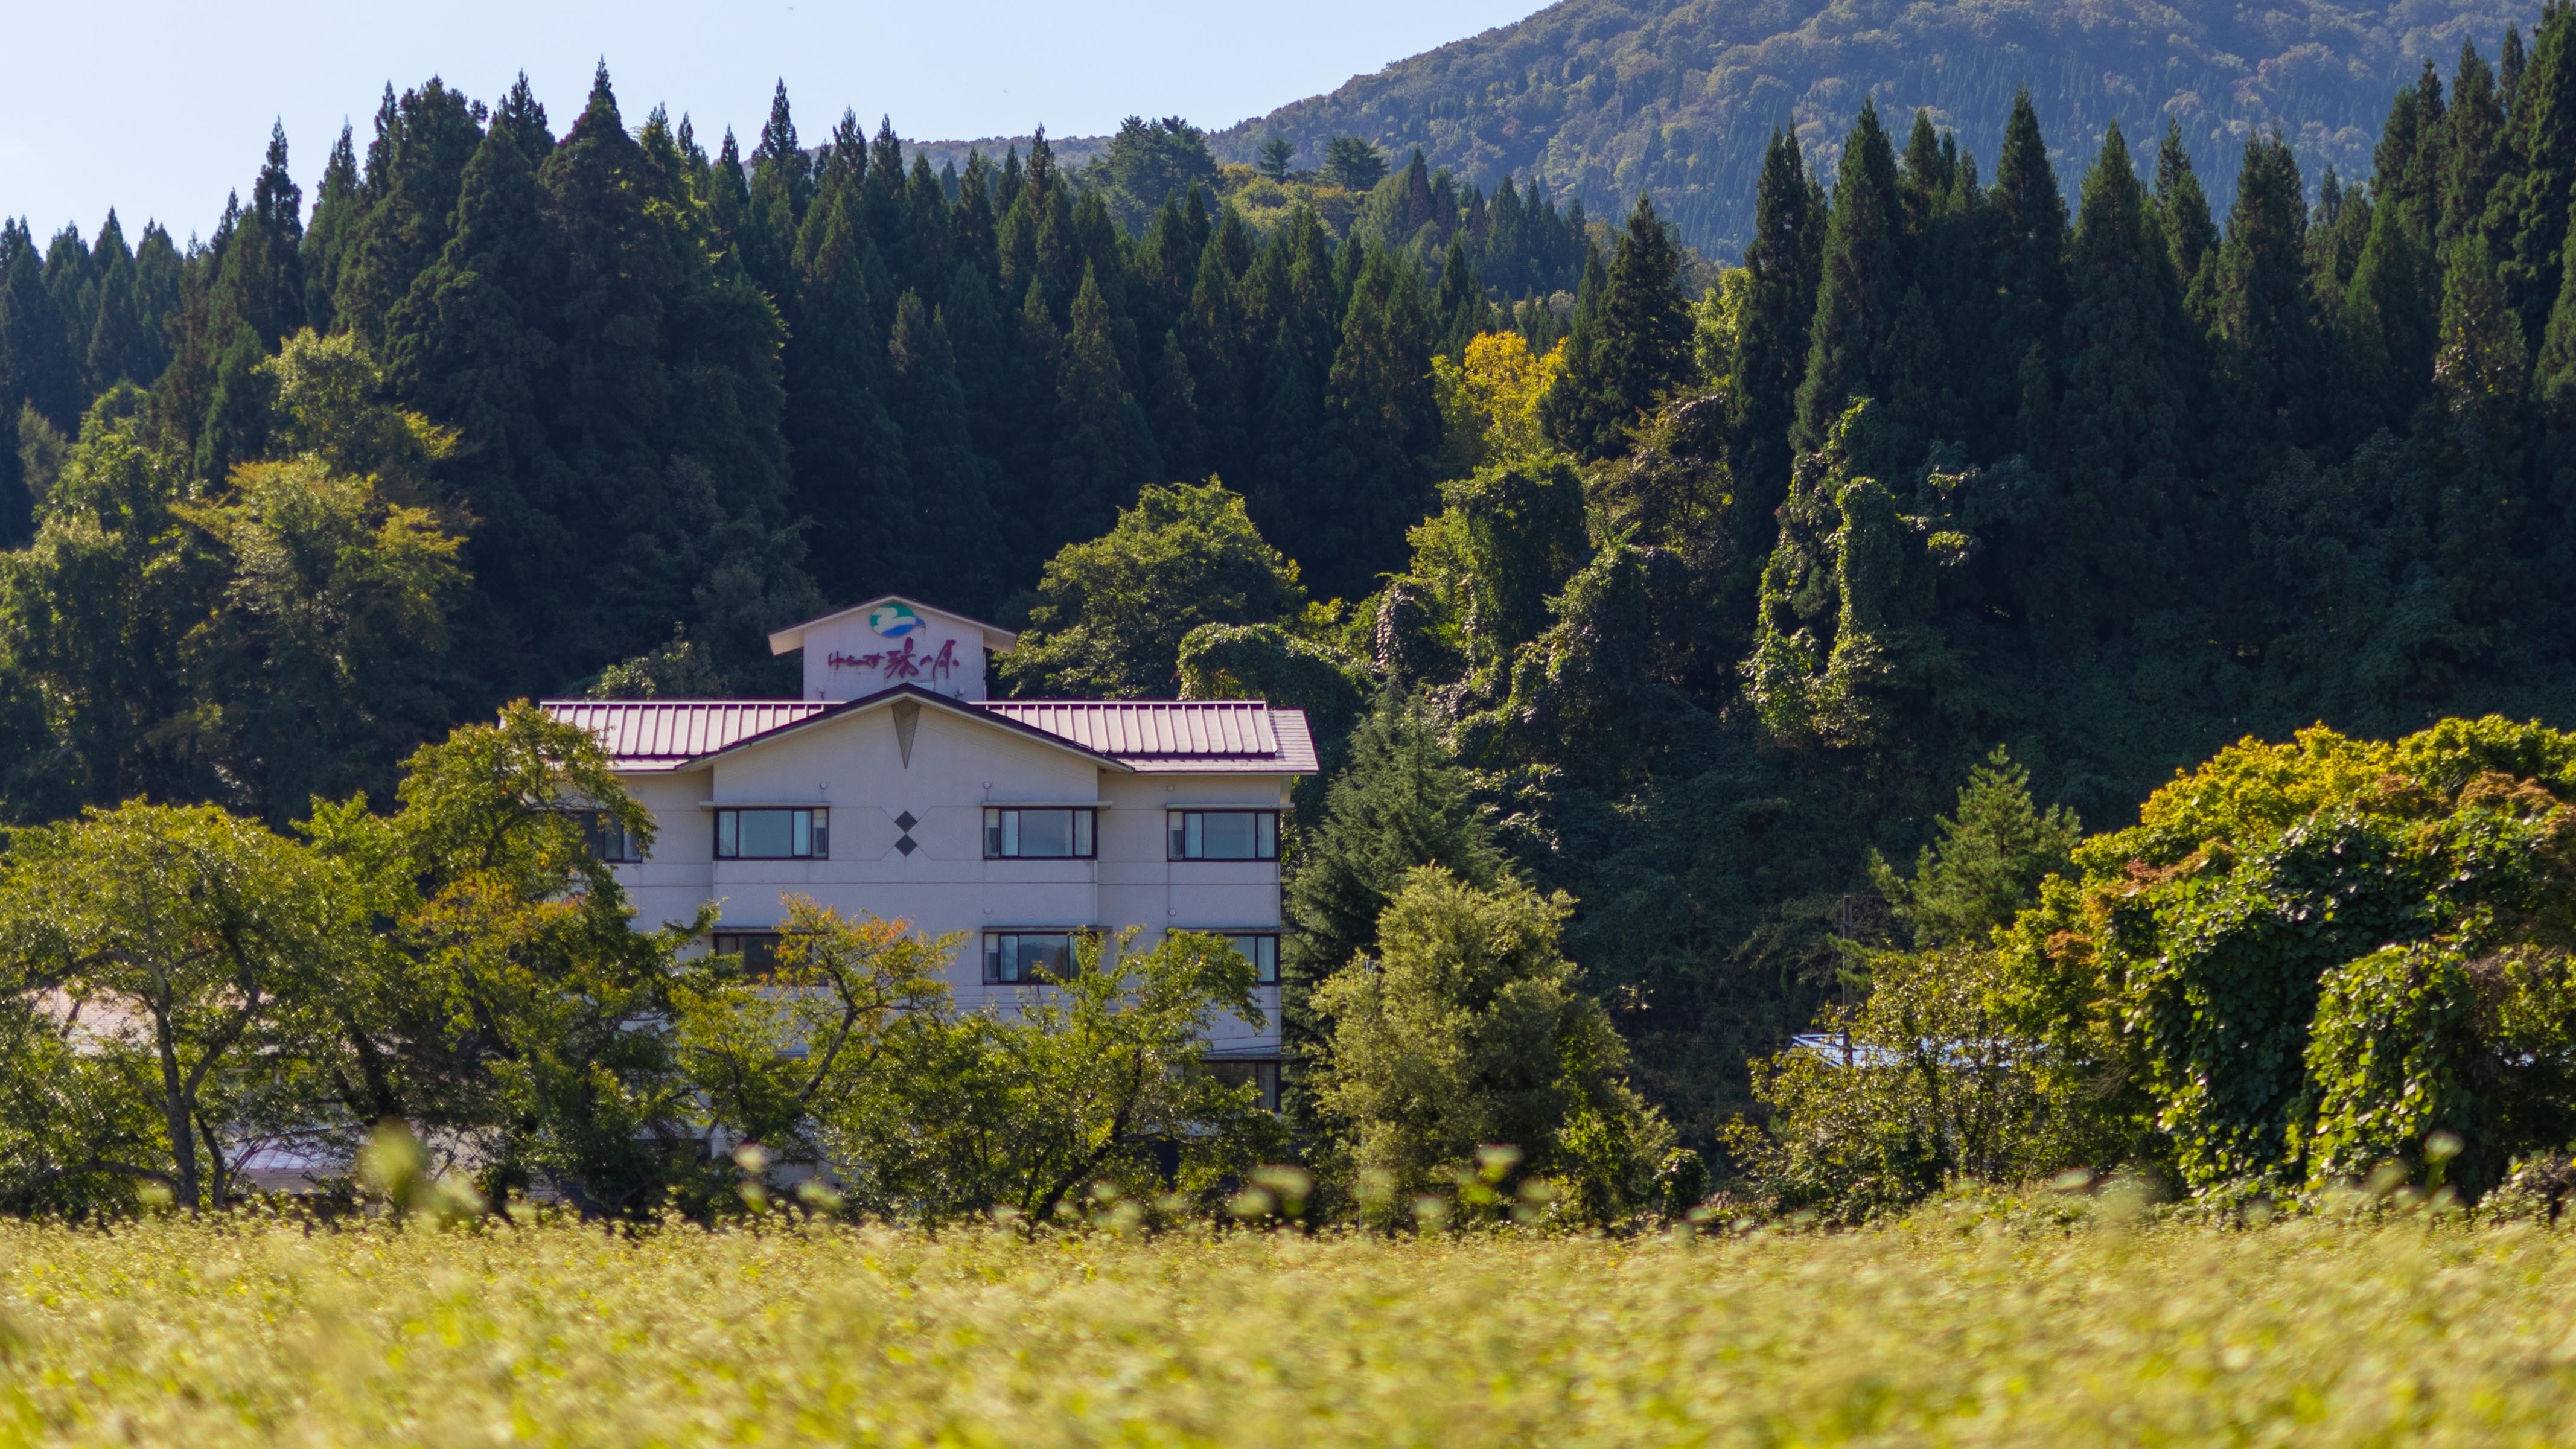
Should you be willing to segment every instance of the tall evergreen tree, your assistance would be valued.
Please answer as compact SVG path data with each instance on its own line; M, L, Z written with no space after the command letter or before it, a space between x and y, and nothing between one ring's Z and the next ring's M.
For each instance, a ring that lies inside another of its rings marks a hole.
M359 223L360 179L352 129L345 124L329 156L316 195L311 224L303 237L301 265L304 285L303 310L307 323L323 334L334 330L334 302L354 232Z
M1049 469L1053 488L1047 516L1051 531L1061 539L1086 539L1106 532L1143 484L1157 480L1161 467L1144 413L1128 387L1112 336L1112 317L1095 272L1087 269L1076 295L1064 341L1055 394L1057 431Z
M1882 390L1885 346L1903 293L1900 246L1901 211L1893 154L1873 103L1866 101L1845 143L1824 240L1806 375L1797 392L1792 444L1802 452L1820 448L1852 399Z
M1767 552L1771 513L1786 494L1789 471L1788 435L1796 414L1797 389L1806 369L1826 220L1810 208L1810 185L1796 135L1774 128L1757 186L1754 232L1743 253L1749 280L1735 351L1736 370L1727 387L1734 478L1743 498L1735 516L1745 557Z
M1553 429L1581 452L1598 455L1620 448L1664 396L1689 382L1694 369L1690 309L1680 289L1680 255L1646 194L1641 193L1612 258L1588 346L1570 354L1568 368L1549 400Z
M1402 565L1406 528L1422 516L1431 501L1429 464L1439 447L1439 418L1430 382L1432 336L1418 266L1373 248L1352 289L1328 379L1317 469L1293 504L1293 526L1277 542L1306 569L1310 585L1320 596L1358 599L1372 592L1377 574Z
M2546 11L2535 35L2529 66L2517 91L2509 146L2517 168L2489 197L2487 231L2502 253L2498 271L2530 337L2540 334L2557 295L2571 200L2576 198L2576 18L2563 6Z
M2214 310L2216 256L2219 238L2204 191L2198 181L2177 121L2169 120L2158 151L2156 171L2156 202L2161 225L2178 277L2185 289L2187 306L2198 325L2209 326Z
M970 609L988 609L1000 601L992 540L1002 532L992 503L993 465L973 448L965 399L945 321L925 308L919 294L906 291L899 300L889 342L891 397L902 428L907 470L917 516L905 546L914 556L914 586L933 601Z
M2046 456L2045 423L2066 313L2066 210L2027 89L2018 92L2007 126L1991 197L1992 275L1997 296L1996 330L1991 350L1983 354L1992 370L1985 382L1987 404L1981 415L1999 422L2009 414L2020 419L2011 440L1992 433L1985 440L1989 454L2018 449L2037 458Z
M2185 489L2197 359L2187 346L2189 327L2168 248L2116 122L2085 179L2072 252L2072 295L2064 323L2066 383L2059 424L2064 460L2040 557L2031 561L2040 608L2052 625L2097 634L2122 627L2136 612L2159 605L2182 542L2173 536L2186 519Z
M81 396L82 370L71 349L68 331L55 298L44 284L42 265L32 236L23 221L0 223L0 368L0 407L13 423L21 405L32 408L60 432L75 432L86 399Z
M365 210L346 246L332 308L333 324L351 329L375 347L385 342L384 317L409 290L415 278L437 259L450 233L463 173L483 137L468 100L435 77L396 100L388 87L360 191Z
M2249 141L2219 265L2218 329L2227 344L2231 381L2229 401L2237 416L2234 437L2242 457L2274 439L2305 445L2319 437L2320 401L2315 391L2317 355L2304 265L2306 206L2295 159L2284 140L2260 135Z

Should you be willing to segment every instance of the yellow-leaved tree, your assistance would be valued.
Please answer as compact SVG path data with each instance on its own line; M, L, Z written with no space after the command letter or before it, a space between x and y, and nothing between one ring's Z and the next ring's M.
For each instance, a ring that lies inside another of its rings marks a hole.
M1452 477L1462 475L1490 462L1516 463L1549 451L1538 416L1539 403L1565 364L1563 344L1536 355L1518 333L1483 333L1471 339L1460 357L1437 357L1433 362L1435 390L1450 456L1444 460Z

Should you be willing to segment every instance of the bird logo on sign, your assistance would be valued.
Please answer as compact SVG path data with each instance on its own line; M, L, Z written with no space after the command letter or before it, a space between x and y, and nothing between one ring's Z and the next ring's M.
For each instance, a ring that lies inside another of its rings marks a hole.
M878 606L870 612L868 623L873 632L881 637L901 638L918 631L921 622L915 612L908 607L898 603L888 603Z

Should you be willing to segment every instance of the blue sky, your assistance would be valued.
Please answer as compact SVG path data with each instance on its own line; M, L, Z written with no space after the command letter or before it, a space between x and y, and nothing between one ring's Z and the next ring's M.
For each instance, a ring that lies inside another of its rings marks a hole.
M1041 122L1057 135L1099 134L1127 114L1180 114L1212 129L1324 90L1355 74L1533 12L1540 0L1306 0L1298 5L1135 0L1077 6L1002 0L854 4L815 0L737 5L462 0L240 4L148 0L95 11L72 5L16 6L0 61L0 214L28 216L41 240L72 219L90 236L112 203L132 236L153 216L181 237L210 230L229 189L248 190L273 117L286 124L295 175L308 191L344 118L355 123L362 148L383 84L411 85L432 74L488 100L523 69L559 125L578 109L596 60L604 56L631 122L658 100L692 116L711 146L729 123L749 145L783 76L810 144L847 105L869 120L890 112L900 134L928 140L1019 133Z

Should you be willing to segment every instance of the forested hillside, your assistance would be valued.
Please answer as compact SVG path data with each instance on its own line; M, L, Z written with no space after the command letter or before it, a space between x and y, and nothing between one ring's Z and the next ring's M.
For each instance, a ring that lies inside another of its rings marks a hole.
M1563 0L1523 20L1406 60L1213 136L1221 157L1247 163L1268 136L1283 135L1316 160L1331 136L1359 134L1399 154L1420 146L1432 162L1489 185L1503 174L1534 175L1598 213L1616 213L1646 189L1693 247L1734 258L1753 233L1752 191L1762 142L1775 123L1792 121L1810 157L1832 167L1849 114L1867 97L1895 117L1926 107L1981 157L1996 154L2016 89L2028 86L2058 165L2071 173L2090 160L2114 120L2134 139L2179 122L2187 146L2204 166L2230 158L2255 131L2282 127L2311 182L2330 164L2346 179L2366 174L2385 95L2430 59L2447 65L2465 39L2495 55L2509 24L2533 25L2537 7L2515 0L2346 8L2317 3L2060 4L2050 0L1949 4L1840 0ZM2232 204L2231 176L2213 177L2213 202Z
M1909 932L1872 850L1909 859L1967 771L2006 744L2039 798L2113 829L2177 766L2320 719L2372 736L2483 708L2576 719L2576 303L2562 262L2576 167L2576 19L2554 11L2524 49L2388 88L2368 186L2324 185L2267 134L2222 152L2112 125L2079 179L2058 168L2036 103L2015 104L1992 152L1928 117L1862 106L1828 149L1765 133L1742 264L1704 283L1650 196L1609 229L1544 188L1473 181L1346 136L1312 169L1274 150L1244 174L1180 122L1134 122L1077 173L1041 144L940 169L848 116L811 146L784 94L749 146L653 111L630 127L605 76L561 130L521 88L486 105L433 81L387 99L370 138L331 147L306 200L282 138L209 239L181 247L161 228L0 241L0 355L17 488L0 575L0 798L17 821L133 798L215 801L284 824L360 788L382 804L406 752L523 694L772 694L786 685L761 636L828 603L895 588L1028 627L1006 681L1024 693L1261 693L1309 708L1337 781L1309 793L1292 845L1291 1032L1317 1039L1302 989L1367 949L1409 866L1441 863L1484 889L1569 891L1564 941L1689 1143L1750 1102L1745 1067L1843 989L1850 944Z

